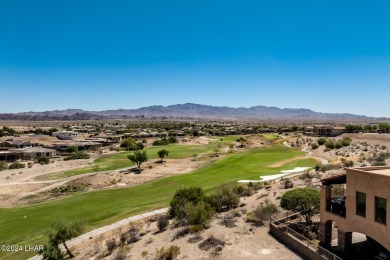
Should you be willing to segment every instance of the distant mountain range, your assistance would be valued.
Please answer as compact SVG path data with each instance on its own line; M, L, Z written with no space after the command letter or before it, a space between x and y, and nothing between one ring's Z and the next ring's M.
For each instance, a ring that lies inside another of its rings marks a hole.
M170 119L190 119L233 120L248 120L265 121L269 120L280 121L319 121L324 122L328 121L347 122L376 121L380 121L387 120L387 118L376 118L345 113L322 113L302 108L298 109L286 108L282 109L277 107L257 106L246 108L242 107L236 108L224 106L212 106L189 103L181 104L166 106L154 106L144 107L137 109L125 109L98 111L87 111L79 109L58 110L41 112L28 112L8 114L0 114L0 120L93 120L116 119L151 119L155 118Z

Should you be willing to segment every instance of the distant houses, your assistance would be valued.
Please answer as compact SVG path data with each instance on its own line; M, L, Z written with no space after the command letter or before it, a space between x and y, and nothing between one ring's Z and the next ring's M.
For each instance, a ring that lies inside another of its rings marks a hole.
M20 159L33 159L37 158L41 156L45 156L51 158L55 156L56 154L56 150L44 148L42 147L37 147L15 148L4 148L0 147L0 161L12 161Z
M339 126L323 125L315 125L313 126L309 126L305 127L304 132L304 134L309 135L313 135L323 137L335 137L340 135L346 132L346 128L344 127Z
M56 137L61 140L77 140L78 138L79 133L74 131L57 131L59 132L54 132L53 131L52 136Z

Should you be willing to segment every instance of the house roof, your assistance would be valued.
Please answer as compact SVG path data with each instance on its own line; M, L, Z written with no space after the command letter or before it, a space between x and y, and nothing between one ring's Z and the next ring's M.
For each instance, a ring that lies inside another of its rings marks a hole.
M339 175L330 177L328 178L321 179L322 184L326 186L331 185L342 184L346 184L346 173Z
M32 152L39 153L46 153L55 152L55 150L41 147L30 147L32 148L28 148L24 149L24 152L27 153L34 153Z

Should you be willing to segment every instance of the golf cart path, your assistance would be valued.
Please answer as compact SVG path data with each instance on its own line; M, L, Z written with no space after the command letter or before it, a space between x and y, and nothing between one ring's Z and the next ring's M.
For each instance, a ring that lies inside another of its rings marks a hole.
M307 151L307 147L305 147L301 149L301 151L306 153L306 157L312 158L322 162L320 163L323 165L328 165L329 163L329 161L321 157L315 157L313 156L313 152ZM291 148L291 144L290 146L286 140L284 143L283 141L284 146Z

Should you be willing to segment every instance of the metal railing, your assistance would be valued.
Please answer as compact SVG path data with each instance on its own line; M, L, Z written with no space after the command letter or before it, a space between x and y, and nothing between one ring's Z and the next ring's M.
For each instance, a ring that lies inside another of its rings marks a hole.
M290 220L295 219L301 217L301 213L296 213L289 215L285 213L282 214L284 215L272 216L270 219L270 225L275 225L273 226L278 228L278 229L294 239L300 241L302 245L317 253L319 255L328 260L341 260L343 259L339 257L333 253L322 247L308 238L290 228L285 224ZM282 218L280 217L283 216Z

